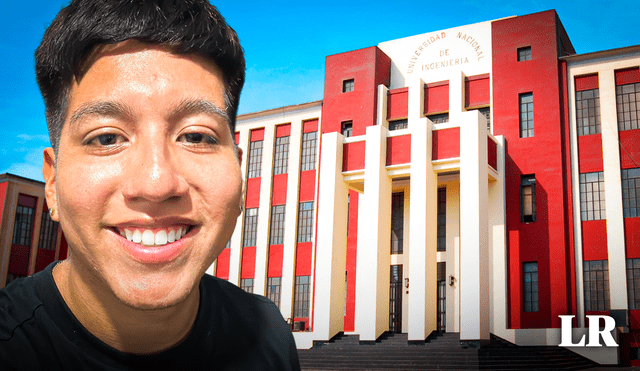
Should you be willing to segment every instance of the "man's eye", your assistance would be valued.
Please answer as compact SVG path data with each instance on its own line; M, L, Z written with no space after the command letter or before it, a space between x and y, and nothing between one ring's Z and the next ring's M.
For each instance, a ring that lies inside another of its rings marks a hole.
M183 136L185 142L195 144L217 144L218 142L216 139L210 136L200 133L184 133Z
M117 144L119 142L119 138L120 136L116 134L100 134L89 141L87 144L90 144L104 146L109 146Z

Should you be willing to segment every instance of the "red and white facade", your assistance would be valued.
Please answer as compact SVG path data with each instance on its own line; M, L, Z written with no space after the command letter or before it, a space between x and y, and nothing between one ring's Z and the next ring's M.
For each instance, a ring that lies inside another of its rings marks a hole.
M460 333L462 341L482 344L492 333L520 345L556 345L560 343L560 315L576 315L575 333L586 333L585 314L609 314L617 318L620 329L631 333L617 338L624 348L640 346L627 338L640 328L639 313L627 305L627 259L640 257L640 217L623 216L622 170L640 167L640 129L618 131L615 85L640 82L640 48L636 47L577 56L554 10L421 34L327 57L324 100L239 116L236 139L245 154L244 170L247 175L245 209L258 219L241 218L228 248L223 252L209 272L277 300L284 317L296 322L294 334L299 347L308 349L314 340L328 340L339 332L359 335L361 341L373 341L389 329L407 333L410 340L423 340L436 329ZM577 136L576 89L599 85L600 134ZM604 171L602 219L582 222L580 173ZM597 352L573 349L605 363L618 363L620 354L617 348L599 348ZM596 267L587 262L608 260L608 280L595 282L585 279ZM315 162L311 169L305 156L305 133L316 132ZM311 238L303 237L301 204L308 211L310 202L313 213ZM252 148L261 147L260 174L250 173L248 162ZM287 171L282 173L282 137L288 137ZM590 284L610 286L604 298L605 290L584 292ZM596 74L586 83L581 76Z

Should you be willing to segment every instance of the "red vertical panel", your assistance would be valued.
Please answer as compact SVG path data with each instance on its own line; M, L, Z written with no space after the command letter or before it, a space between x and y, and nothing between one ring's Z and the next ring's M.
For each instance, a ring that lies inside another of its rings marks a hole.
M387 119L391 119L404 118L408 116L408 88L400 88L398 89L389 90L388 94L387 109Z
M599 87L598 78L598 73L594 74L579 76L575 76L575 88L576 92L581 91L596 89Z
M585 261L604 260L608 260L607 236L606 225L606 220L594 220L590 221L582 221L582 234L583 258Z
M446 82L428 84L425 88L425 92L424 113L429 114L435 113L446 112L449 110L449 85L448 81Z
M307 170L309 171L304 171L300 173L300 182L299 201L301 202L314 201L315 189L315 181L316 175L315 170Z
M239 140L240 134L239 132L235 132L234 137L235 144L239 144Z
M460 155L460 128L458 127L432 131L432 159L435 160L459 157Z
M230 260L230 256L231 248L224 248L218 256L216 262L216 277L227 280L229 279Z
M9 182L2 182L4 183L0 183L0 222L2 219L3 213L6 195L6 191L8 183Z
M590 135L586 135L578 136L578 151L579 173L585 173L590 172L603 171L602 134L592 134Z
M35 197L30 196L21 194L19 194L18 201L18 205L28 207L35 208L37 204L37 198Z
M623 85L627 84L640 82L640 70L637 66L631 68L620 70L615 71L615 75L616 85Z
M283 257L283 245L270 245L269 248L268 268L267 277L282 277Z
M28 274L29 263L30 259L30 254L31 246L15 245L14 243L11 247L10 259L9 264L8 273L25 276Z
M305 242L303 243L298 243L296 250L296 269L295 276L311 276L311 264L312 242Z
M640 217L635 217L631 218L624 218L625 234L625 238L626 252L627 258L640 258Z
M348 143L343 144L343 171L359 170L364 169L365 151L365 141L356 142Z
M319 120L317 119L311 119L313 120L304 121L303 126L303 133L318 131L318 124Z
M250 247L244 247L242 250L241 276L241 279L254 278L255 274L255 267L256 249L255 245Z
M495 170L497 170L497 144L490 138L487 139L488 147L488 164Z
M248 208L254 208L259 207L260 197L260 190L261 178L257 177L258 178L251 178L247 180L247 185L245 207Z
M387 166L391 165L402 164L410 163L411 155L411 135L402 135L404 136L387 137L387 145L386 164Z
M63 260L67 258L68 256L68 244L64 235L64 233L62 233L58 259L61 260Z
M621 167L623 169L636 168L640 162L640 144L640 129L636 129L632 130L625 130L619 132L620 149Z
M272 205L282 205L286 204L287 186L288 174L278 174L273 176L272 191Z
M42 249L38 248L37 251L35 269L34 273L41 271L46 268L49 264L53 262L55 258L55 250Z
M283 137L290 136L291 126L291 124L283 124L285 125L280 125L276 126L276 137Z
M489 74L485 74L481 75L468 77L465 81L465 105L467 108L485 106L490 104L490 79Z
M262 129L257 129L251 130L251 137L250 141L252 142L256 141L260 141L264 139L264 128L260 128Z
M346 264L347 282L347 295L346 312L344 321L345 331L354 331L355 323L356 278L357 262L357 233L359 198L359 193L349 189L349 208L348 223L347 246Z

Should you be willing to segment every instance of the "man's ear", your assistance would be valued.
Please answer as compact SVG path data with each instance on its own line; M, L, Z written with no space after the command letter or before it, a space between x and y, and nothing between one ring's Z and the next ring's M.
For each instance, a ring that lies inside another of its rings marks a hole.
M52 218L55 221L59 221L59 211L57 203L56 178L56 168L55 164L56 162L54 149L48 146L43 153L43 176L45 180L45 195L48 208L57 211L53 213Z

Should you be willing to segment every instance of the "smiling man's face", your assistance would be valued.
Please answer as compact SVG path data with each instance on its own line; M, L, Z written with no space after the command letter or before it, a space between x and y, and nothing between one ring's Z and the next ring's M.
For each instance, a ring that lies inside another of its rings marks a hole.
M235 150L225 111L223 76L218 68L200 57L174 54L167 48L129 41L116 45L104 47L92 57L80 81L73 84L70 91L66 118L62 131L55 170L52 163L53 149L48 150L50 161L45 161L47 203L56 207L55 219L59 219L70 248L68 263L70 278L87 280L91 286L133 308L148 309L167 307L183 301L196 287L202 275L221 251L232 234L238 216L242 189L239 155Z

